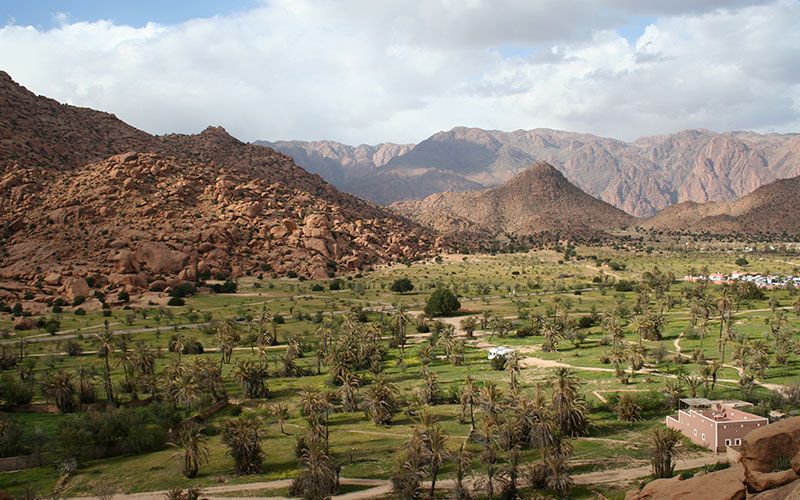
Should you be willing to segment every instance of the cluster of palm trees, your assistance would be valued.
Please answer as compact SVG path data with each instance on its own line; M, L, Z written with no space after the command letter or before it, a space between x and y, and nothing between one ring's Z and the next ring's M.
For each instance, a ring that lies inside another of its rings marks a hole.
M468 439L480 448L477 458L485 469L485 473L476 479L474 485L491 498L500 493L505 498L514 498L519 488L526 485L539 490L549 488L561 498L567 495L573 483L569 475L568 460L572 453L571 438L583 435L587 432L587 409L580 391L581 384L574 372L565 368L556 368L547 382L553 393L547 394L544 384L537 384L531 397L523 393L519 384L513 381L506 396L495 382L485 381L480 388L471 377L467 376L459 392L460 405L459 416L461 423L471 423ZM413 499L423 496L422 481L428 478L431 482L428 494L432 499L439 472L445 463L454 463L457 481L454 490L456 498L472 498L463 481L471 473L474 458L463 443L457 447L448 447L449 438L428 406L418 411L412 436L397 456L392 480L394 492L402 498ZM522 464L521 453L527 449L539 449L539 460L526 464ZM508 371L513 375L514 369L510 367Z

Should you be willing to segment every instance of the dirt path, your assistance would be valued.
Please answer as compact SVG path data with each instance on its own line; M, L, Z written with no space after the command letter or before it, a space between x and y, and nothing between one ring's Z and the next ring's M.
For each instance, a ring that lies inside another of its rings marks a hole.
M226 496L226 494L259 490L272 490L286 488L291 485L292 480L288 479L233 485L214 486L202 488L202 497L211 500L241 500L245 498L264 500L290 500L285 497L256 497ZM575 483L581 485L631 481L650 474L650 465L632 468L620 468L597 472L576 475L572 476ZM391 492L391 484L389 480L376 479L340 478L340 484L345 485L358 485L370 487L363 490L333 496L331 500L364 500L382 496ZM695 468L727 461L727 456L719 454L710 454L679 461L676 465L676 471ZM165 500L166 490L157 491L114 495L115 500ZM456 485L453 479L445 479L436 483L442 489L451 489ZM66 500L88 500L96 497L71 497ZM474 479L465 481L465 486L474 487Z

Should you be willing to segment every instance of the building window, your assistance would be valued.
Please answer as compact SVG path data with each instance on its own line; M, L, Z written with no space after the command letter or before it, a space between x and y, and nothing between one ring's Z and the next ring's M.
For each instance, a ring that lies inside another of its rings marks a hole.
M735 441L735 445L741 445L741 440L740 438L736 438Z
M730 446L731 444L731 440L726 438L725 443L726 446Z
M697 429L694 429L694 436L697 436Z
M706 436L705 433L702 433L701 438L704 442L706 440Z

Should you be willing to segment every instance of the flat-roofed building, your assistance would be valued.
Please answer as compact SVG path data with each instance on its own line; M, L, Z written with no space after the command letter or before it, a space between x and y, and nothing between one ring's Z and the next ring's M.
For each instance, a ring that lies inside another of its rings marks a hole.
M725 452L727 446L740 446L744 436L752 430L768 424L769 419L745 412L739 409L742 403L737 401L713 401L703 398L685 398L680 400L682 408L676 416L666 416L666 426L678 430L696 444L717 452Z

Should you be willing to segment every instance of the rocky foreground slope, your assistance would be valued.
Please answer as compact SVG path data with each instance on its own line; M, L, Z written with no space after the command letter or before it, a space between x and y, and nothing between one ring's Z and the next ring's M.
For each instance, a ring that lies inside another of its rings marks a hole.
M553 235L592 237L603 235L605 232L636 224L636 219L622 211L585 193L570 183L558 170L546 163L540 162L533 165L501 186L480 191L439 193L420 201L412 201L392 204L392 208L407 216L444 234L481 233L495 236L506 234L515 237L531 237L539 235Z
M50 294L85 295L87 287L142 289L161 278L193 281L206 276L234 277L249 273L276 273L320 278L336 271L359 269L373 264L434 254L444 243L433 232L390 211L340 191L294 164L292 158L269 149L241 143L219 128L210 128L200 134L154 137L126 125L111 115L65 105L34 95L13 82L6 74L0 74L0 280L0 294L17 299L29 293L38 296Z
M739 462L726 469L686 479L679 475L673 478L656 480L646 485L639 491L629 491L625 500L689 500L693 499L712 500L800 500L800 417L794 417L753 430L744 437Z
M277 149L297 156L299 164L335 183L339 188L380 204L423 198L436 192L476 190L500 185L536 161L545 161L553 165L580 189L635 216L649 216L670 205L684 201L705 202L734 200L767 183L800 174L800 134L759 134L751 132L716 133L708 130L687 130L668 135L647 137L628 142L586 134L546 129L520 130L510 132L457 127L451 130L437 133L413 147L384 148L379 161L370 163L369 157L362 155L358 161L345 146L330 141L305 143L289 142L268 143ZM337 175L328 177L333 168Z

